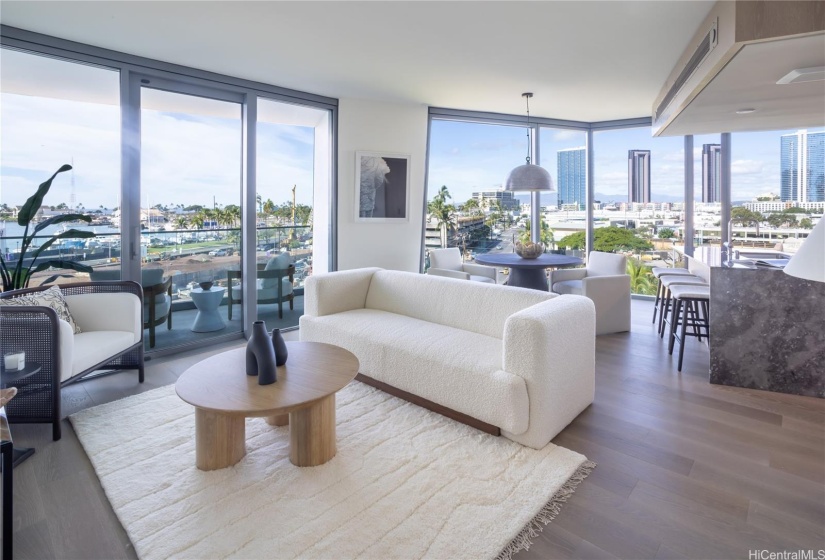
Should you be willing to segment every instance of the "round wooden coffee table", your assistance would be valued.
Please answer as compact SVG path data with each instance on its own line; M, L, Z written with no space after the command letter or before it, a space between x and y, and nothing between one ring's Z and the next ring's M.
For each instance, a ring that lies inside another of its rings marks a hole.
M290 461L297 466L316 466L331 460L336 453L335 416L335 393L348 384L358 372L359 362L353 354L342 348L328 344L311 342L287 342L289 357L285 365L277 368L277 383L263 386L258 384L257 377L245 375L245 347L212 356L192 366L181 375L175 386L178 397L196 408L196 467L202 470L215 470L234 465L245 456L245 417L265 417L269 424L281 426L288 423L290 428Z

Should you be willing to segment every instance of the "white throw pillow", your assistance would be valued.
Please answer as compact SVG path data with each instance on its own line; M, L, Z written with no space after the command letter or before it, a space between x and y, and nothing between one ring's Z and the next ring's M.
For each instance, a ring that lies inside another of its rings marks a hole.
M52 286L46 290L32 293L13 298L0 299L0 305L17 306L40 306L49 307L55 310L59 319L66 321L72 327L74 334L78 334L82 332L74 320L71 314L61 291L58 286Z

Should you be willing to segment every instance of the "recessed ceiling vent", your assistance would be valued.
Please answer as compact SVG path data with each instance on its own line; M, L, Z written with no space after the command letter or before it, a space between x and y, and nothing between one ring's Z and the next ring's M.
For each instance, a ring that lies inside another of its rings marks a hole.
M658 119L673 100L688 80L703 62L718 43L717 30L717 25L718 19L714 19L710 29L698 46L684 68L678 76L669 90L657 107L654 116L654 120Z

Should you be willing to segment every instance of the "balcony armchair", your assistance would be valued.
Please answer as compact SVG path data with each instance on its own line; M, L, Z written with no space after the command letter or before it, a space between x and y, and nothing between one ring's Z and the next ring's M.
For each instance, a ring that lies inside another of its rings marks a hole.
M295 271L295 265L290 263L291 257L289 253L282 253L270 259L267 263L258 263L257 268L256 280L257 304L278 304L279 318L283 318L282 304L288 301L290 310L294 310L294 299L293 286ZM228 319L232 321L233 311L233 304L242 302L242 285L235 285L234 280L242 281L242 272L238 270L227 270L228 284Z
M9 421L21 423L52 423L54 441L61 438L61 388L86 378L98 370L114 370L137 369L139 382L144 382L144 356L142 318L143 291L138 283L129 281L114 281L70 284L60 287L69 310L82 332L76 334L69 323L59 318L55 310L44 306L0 306L0 355L24 350L27 364L35 362L41 366L40 372L10 385L19 387L16 397L6 405ZM46 290L49 286L0 293L0 299L14 298Z
M143 328L149 330L149 348L155 348L155 327L167 322L167 331L172 329L172 280L170 276L164 280L162 268L148 268L141 270L141 284L143 288ZM92 282L120 280L120 270L107 270L105 271L93 271L90 275Z
M429 252L430 262L430 267L426 274L496 284L496 268L482 265L466 263L462 262L461 254L458 248L433 249Z
M596 335L629 331L631 318L630 276L626 272L626 256L618 254L593 251L589 256L587 268L566 269L551 271L550 276L551 291L560 294L582 295L592 300L596 308Z

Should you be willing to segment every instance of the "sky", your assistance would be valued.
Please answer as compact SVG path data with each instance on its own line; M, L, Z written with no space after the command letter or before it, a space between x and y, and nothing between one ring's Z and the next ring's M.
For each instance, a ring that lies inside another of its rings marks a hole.
M525 128L452 121L434 120L431 129L428 181L428 198L432 197L442 185L447 185L455 203L466 201L475 191L499 188L511 169L524 163L528 145ZM598 132L594 133L595 165L595 192L602 201L627 201L627 154L630 149L651 149L651 193L654 201L682 200L684 185L684 141L682 137L651 137L650 127ZM797 132L792 130L732 134L731 175L733 201L746 201L768 192L779 194L780 135ZM585 132L545 128L540 135L540 163L547 168L557 187L556 154L558 150L585 146ZM720 134L694 136L694 186L696 198L701 200L702 145L706 143L720 143ZM557 193L542 193L542 204L555 204Z
M95 103L3 93L0 97L0 118L2 122L2 137L0 143L0 204L21 205L61 164L74 162L75 202L88 210L119 205L120 173L120 112L116 104ZM241 203L241 124L239 104L236 118L144 109L141 116L142 133L141 206L161 204L167 206L199 204L208 207ZM314 129L306 127L258 123L258 191L264 200L271 198L276 205L291 200L291 189L295 184L297 203L312 205L314 142ZM71 204L72 177L70 172L58 176L44 202L48 205Z

